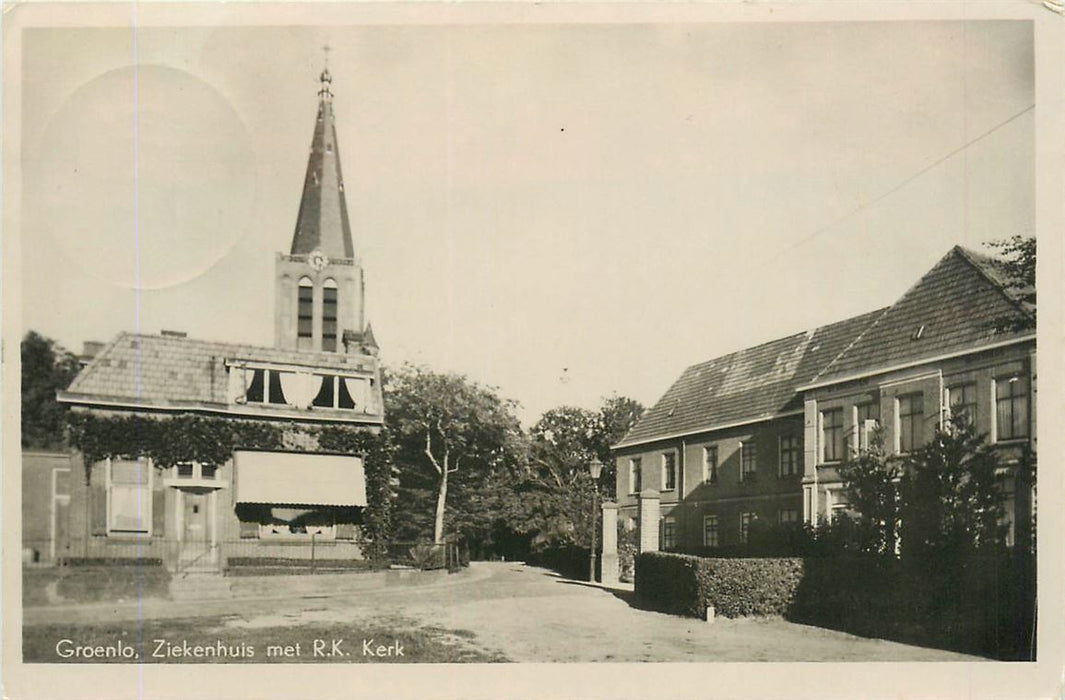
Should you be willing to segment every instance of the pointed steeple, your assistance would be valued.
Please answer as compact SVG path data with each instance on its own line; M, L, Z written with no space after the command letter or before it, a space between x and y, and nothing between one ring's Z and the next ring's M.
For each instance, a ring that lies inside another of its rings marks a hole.
M320 75L319 102L297 222L290 251L291 255L308 255L317 250L330 259L354 259L354 249L344 193L344 188L334 118L331 85L332 77L326 66Z
M374 335L371 323L367 322L366 328L363 334L362 340L362 344L364 347L372 350L371 354L376 354L376 352L379 348Z

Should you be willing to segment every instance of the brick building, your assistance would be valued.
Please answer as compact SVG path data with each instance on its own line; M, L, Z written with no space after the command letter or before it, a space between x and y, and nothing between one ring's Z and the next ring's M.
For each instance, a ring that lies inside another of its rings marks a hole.
M1023 445L1035 446L1035 332L1002 330L999 321L1030 314L1009 291L996 261L956 246L892 306L690 366L614 449L617 462L617 508L623 525L642 528L640 542L667 550L736 545L745 541L751 522L820 524L847 505L836 468L846 455L862 448L874 426L881 425L888 452L900 454L927 441L951 412L964 411L1002 454L1007 471L1008 510L1012 521L1031 513L1030 489L1017 489L1015 467Z
M182 333L122 333L98 350L59 399L78 414L101 417L144 417L205 416L242 425L261 423L284 427L284 449L247 449L238 442L226 461L214 464L185 461L164 468L146 457L114 456L86 465L81 454L68 455L70 474L85 478L63 478L63 497L51 531L69 533L66 543L53 538L46 551L93 557L158 557L174 568L218 569L229 555L307 557L313 541L319 558L358 556L358 531L368 496L363 461L356 455L323 452L313 438L317 426L352 426L360 430L378 432L384 421L377 342L365 318L363 270L352 240L334 121L330 73L321 73L316 120L295 230L289 253L277 253L275 268L275 347L261 347L188 338Z

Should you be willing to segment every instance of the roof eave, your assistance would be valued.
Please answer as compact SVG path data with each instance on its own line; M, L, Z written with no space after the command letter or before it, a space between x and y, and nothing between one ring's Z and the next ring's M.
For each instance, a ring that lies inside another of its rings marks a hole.
M680 438L710 432L770 421L775 419L803 415L803 410L796 410L763 415L726 423L708 425L676 433L660 434L630 441L624 440L610 447L611 451L667 440Z
M360 414L353 416L347 411L329 411L319 410L313 413L292 409L270 409L244 405L234 406L219 403L162 401L138 399L125 397L106 397L68 392L57 392L57 401L71 406L92 409L167 413L190 412L244 418L254 418L266 420L288 420L313 423L346 423L372 425L383 425L384 417L380 414Z
M974 347L970 347L898 364L879 367L875 369L832 377L797 387L797 391L805 391L834 385L896 371L968 355L1035 340L1037 335L1033 332L1006 340Z

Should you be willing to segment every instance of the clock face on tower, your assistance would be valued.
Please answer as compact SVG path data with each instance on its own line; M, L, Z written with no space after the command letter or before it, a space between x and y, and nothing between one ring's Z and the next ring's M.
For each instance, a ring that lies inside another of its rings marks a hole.
M319 250L315 250L310 254L309 259L310 264L315 270L320 272L329 262L327 257Z

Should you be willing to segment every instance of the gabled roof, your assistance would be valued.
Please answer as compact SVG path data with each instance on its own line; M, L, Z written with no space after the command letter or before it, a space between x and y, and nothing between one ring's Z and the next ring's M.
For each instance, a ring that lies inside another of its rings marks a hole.
M623 447L672 436L696 433L732 424L757 421L802 408L801 398L795 390L798 386L809 381L863 331L884 310L879 310L723 356L689 367L654 406L649 409L616 447Z
M246 362L308 369L312 371L377 375L377 361L374 357L323 352L306 352L200 340L179 336L138 334L122 332L95 356L59 397L64 403L183 410L203 409L229 412L227 362ZM318 416L335 413L339 419L351 418L350 412L322 411L314 409ZM380 422L380 417L363 414L359 420ZM273 414L285 408L264 408ZM249 406L239 412L246 413L254 408Z
M812 383L820 384L845 379L861 372L911 363L960 351L977 350L982 347L1031 334L1000 330L1003 319L1022 317L1028 313L1010 292L1001 262L956 246L816 376Z
M322 75L322 86L301 201L290 252L293 255L307 255L319 248L328 258L354 258L354 250L346 203L333 108L329 74L326 70Z

